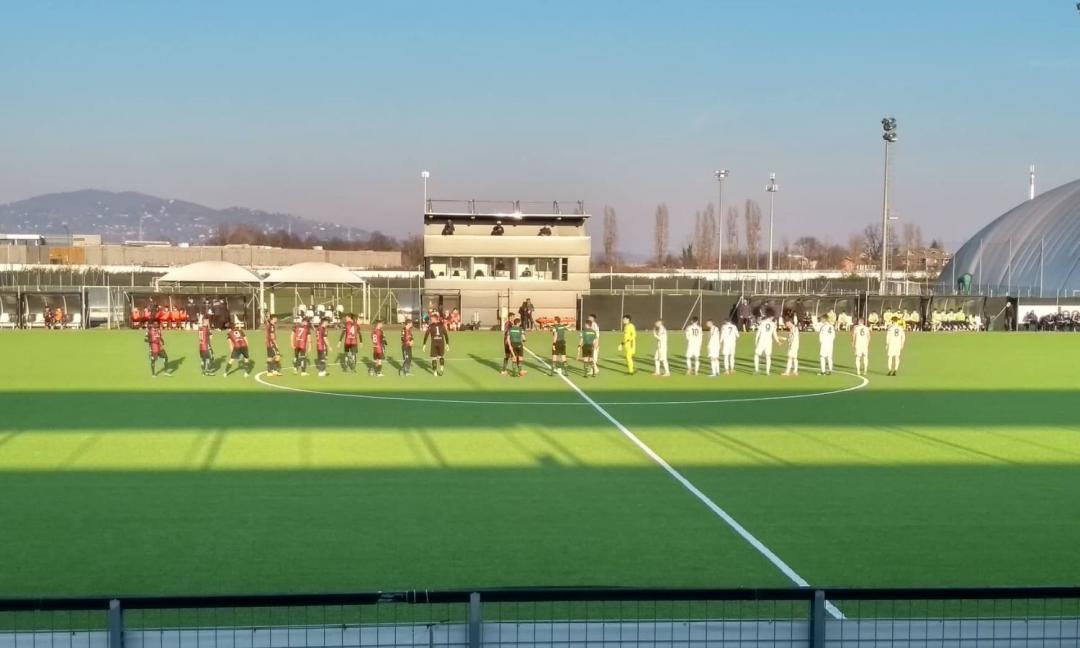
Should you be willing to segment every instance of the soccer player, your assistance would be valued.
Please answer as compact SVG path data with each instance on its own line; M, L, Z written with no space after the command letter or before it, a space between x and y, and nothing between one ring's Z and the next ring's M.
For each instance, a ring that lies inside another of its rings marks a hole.
M687 340L686 363L686 371L687 375L698 375L700 364L700 356L703 339L703 333L702 328L697 317L693 316L684 332Z
M670 372L668 360L668 332L662 321L663 320L657 320L654 326L653 333L656 344L654 354L654 376L670 377Z
M245 332L239 324L234 323L228 331L227 338L230 349L230 355L223 373L223 377L228 377L229 373L234 361L238 362L239 367L243 369L245 378L249 377L253 363L250 359L248 344Z
M401 344L402 362L398 371L399 375L407 377L410 373L411 369L413 340L413 324L411 318L406 318L401 334Z
M316 330L316 348L317 356L316 363L319 377L325 377L328 375L327 368L327 360L328 356L333 350L328 337L328 322L327 318L322 318Z
M754 373L759 374L759 364L762 357L765 359L765 374L770 376L771 370L771 357L774 343L780 343L776 328L776 323L771 315L766 315L760 322L756 333L754 363L755 368Z
M581 329L579 345L580 352L579 354L583 362L583 367L584 377L596 376L596 358L594 351L599 337L598 333L592 325L596 323L590 315L585 326Z
M736 351L737 341L740 335L738 326L734 322L729 320L722 325L720 331L720 350L723 357L724 374L729 375L733 374L735 369L735 364L734 359Z
M818 332L819 346L819 356L820 370L819 375L831 375L833 368L834 345L836 334L836 329L830 318L819 324Z
M708 354L710 366L710 377L719 377L720 353L721 342L719 329L712 320L707 320L705 327L709 334L708 347Z
M636 340L637 336L636 329L629 314L624 314L622 319L623 325L622 342L619 346L619 350L624 354L627 368L627 373L630 375L635 375L634 356L636 352Z
M871 330L864 322L863 318L856 318L856 323L852 329L852 346L855 359L856 374L860 376L868 372L868 356L870 344Z
M423 338L423 346L426 347L430 337L431 341L431 348L430 353L432 372L435 377L442 377L445 366L445 354L449 346L449 340L448 331L440 316L437 312L433 312Z
M378 377L383 377L382 367L385 356L385 334L381 319L376 319L371 334L372 356L374 367L369 370L369 374Z
M272 376L282 376L280 369L281 356L278 346L276 329L277 319L276 315L271 315L268 320L265 329L265 335L267 375Z
M596 314L590 314L589 319L591 322L592 329L596 334L593 350L592 364L594 377L599 374L599 355L601 338L600 333L601 331L597 316Z
M906 334L903 326L898 317L894 317L886 331L886 350L889 376L896 376L900 365L901 353L906 341Z
M214 374L213 365L212 335L209 320L205 317L201 317L198 330L199 348L199 353L201 362L202 372L203 376L209 376Z
M343 343L343 349L344 355L342 363L342 367L343 371L351 371L355 374L357 367L357 361L358 347L361 341L361 337L360 326L355 316L351 313L346 316L345 321L338 341Z
M787 365L786 370L783 376L798 376L799 370L799 359L800 333L797 322L794 318L788 321L786 326L788 335L787 340L788 345L787 356Z
M156 364L159 359L163 362L162 371L163 375L171 377L172 373L168 368L168 358L165 348L165 344L160 325L156 320L152 320L149 324L145 338L149 346L150 361L151 369L151 376L155 378L158 374L156 368Z
M569 327L563 324L560 317L556 315L552 329L552 348L551 375L554 376L557 372L566 375L566 335Z
M292 332L292 346L294 353L294 372L302 376L307 376L308 357L307 356L308 343L310 334L310 325L307 319L298 319L294 324Z
M505 343L513 363L514 371L511 375L514 377L524 376L527 372L522 368L522 362L524 350L523 346L526 338L526 334L520 316L514 317L506 331Z

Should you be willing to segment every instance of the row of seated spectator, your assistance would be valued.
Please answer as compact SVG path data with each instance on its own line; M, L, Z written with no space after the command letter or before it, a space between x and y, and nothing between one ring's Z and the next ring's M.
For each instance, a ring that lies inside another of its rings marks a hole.
M983 318L979 315L966 313L958 309L952 310L935 310L930 313L930 330L935 331L977 331L984 330Z
M451 236L455 234L455 227L453 223L449 221L447 221L442 230L440 235L447 236ZM491 231L491 236L500 236L504 235L505 231L501 221L497 221ZM550 226L544 225L538 229L538 236L552 236L553 232Z
M1021 324L1024 330L1033 331L1080 331L1080 310L1072 311L1062 310L1062 311L1039 316L1033 311L1029 311L1025 316Z
M130 314L130 326L137 329L146 328L150 322L157 322L160 327L167 329L196 329L201 318L206 317L214 328L227 328L234 323L242 323L241 319L230 313L227 302L219 298L205 298L200 306L193 299L189 299L187 307L181 308L174 305L160 305L151 303L141 308L133 304Z

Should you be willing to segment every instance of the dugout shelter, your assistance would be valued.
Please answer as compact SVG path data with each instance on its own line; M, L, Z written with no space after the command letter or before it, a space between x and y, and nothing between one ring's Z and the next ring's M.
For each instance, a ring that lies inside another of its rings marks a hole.
M370 312L368 287L366 281L344 267L326 262L304 262L269 272L262 280L260 301L266 314L274 314L286 318L295 316L299 310L309 310L333 313L356 313L362 316Z

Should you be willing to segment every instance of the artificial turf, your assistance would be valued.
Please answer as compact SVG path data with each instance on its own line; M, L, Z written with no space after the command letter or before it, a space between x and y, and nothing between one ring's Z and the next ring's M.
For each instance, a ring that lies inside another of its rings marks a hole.
M431 377L424 361L405 379L389 364L384 378L344 374L334 365L329 377L204 377L199 373L194 332L166 333L175 376L150 379L141 333L129 331L19 331L0 333L0 525L0 596L21 596L302 592L484 587L509 585L784 586L791 582L559 378L545 376L534 359L523 379L500 377L501 345L495 333L454 334L445 377ZM1078 338L1067 334L911 334L899 377L884 376L881 340L875 340L869 386L824 396L785 398L858 386L858 379L845 373L817 377L814 337L804 336L802 377L749 375L750 339L740 340L740 374L716 379L684 376L673 338L673 377L650 377L652 341L642 334L638 375L625 376L611 336L604 337L601 377L584 380L577 365L570 379L814 585L1067 585L1080 581L1080 503L1080 407L1076 406ZM839 339L837 368L849 372L851 350ZM528 346L545 356L548 337L534 333ZM262 369L261 337L251 334L254 357Z

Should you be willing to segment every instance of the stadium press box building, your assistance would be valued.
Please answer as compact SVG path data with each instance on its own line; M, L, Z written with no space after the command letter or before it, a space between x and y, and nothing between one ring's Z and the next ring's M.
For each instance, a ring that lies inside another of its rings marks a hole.
M591 243L586 227L588 217L581 202L575 202L566 214L558 203L491 203L439 201L428 201L424 229L424 307L460 310L462 323L474 322L485 327L497 325L507 313L516 313L524 300L531 300L535 318L556 317L575 319L579 296L588 292Z

